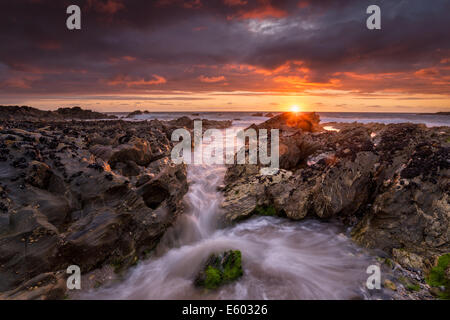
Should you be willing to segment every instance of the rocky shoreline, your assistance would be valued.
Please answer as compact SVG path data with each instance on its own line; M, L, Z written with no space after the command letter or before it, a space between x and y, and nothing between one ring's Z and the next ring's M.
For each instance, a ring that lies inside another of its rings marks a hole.
M72 264L80 266L83 275L89 275L89 286L94 288L105 274L126 269L150 254L166 231L183 211L183 198L188 190L185 165L174 165L170 159L172 131L182 127L192 130L194 120L184 117L172 121L68 120L75 114L88 113L77 110L34 114L34 110L13 110L27 114L14 121L8 109L0 121L0 299L63 299L67 294L65 269ZM223 220L225 224L236 223L253 215L275 215L294 220L313 219L338 219L348 226L353 240L364 247L378 251L380 265L391 275L383 284L392 290L394 299L428 299L445 294L446 285L430 286L426 280L439 264L439 258L450 252L450 178L450 127L429 128L414 124L330 124L338 131L326 131L317 114L296 114L284 113L252 128L280 129L280 171L274 175L261 175L261 165L233 165L228 167L223 188ZM230 127L233 122L204 120L202 129ZM221 265L213 265L220 271L214 286L225 278ZM443 262L444 285L448 275L448 266ZM208 277L199 277L199 283L209 282Z
M14 121L2 120L0 125L0 290L2 299L62 299L66 293L65 270L70 264L79 265L83 274L109 264L117 270L125 269L147 255L155 246L163 234L183 211L182 199L188 188L185 165L174 165L170 159L171 142L169 137L176 126L159 121L128 122L115 120L101 121Z
M450 127L440 127L428 128L424 125L408 124L343 124L336 126L339 131L325 131L320 125L318 115L313 114L284 114L277 116L253 128L280 129L280 170L276 175L268 176L261 174L259 165L233 165L228 168L225 179L223 210L223 221L234 223L254 215L276 215L299 221L306 218L325 219L338 219L350 227L352 239L363 247L380 250L399 267L412 272L422 283L439 257L450 252Z
M83 109L77 106L70 108L59 108L54 111L45 111L27 106L0 106L0 119L4 120L21 121L37 121L44 120L42 121L53 120L71 120L75 119L82 120L118 119L113 115L107 115L103 113Z
M195 120L185 117L170 121L121 121L115 117L79 108L61 108L55 111L43 111L29 107L0 107L0 299L62 299L66 293L66 268L71 264L79 266L84 274L111 267L117 272L124 270L149 254L166 231L183 211L183 198L187 191L186 166L173 164L170 155L173 145L170 140L173 131L180 128L193 129ZM231 121L204 120L202 129L231 127Z

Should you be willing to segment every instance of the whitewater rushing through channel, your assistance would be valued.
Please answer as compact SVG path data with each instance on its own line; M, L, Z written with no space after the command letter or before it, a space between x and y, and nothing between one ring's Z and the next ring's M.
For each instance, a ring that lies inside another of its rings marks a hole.
M274 217L254 217L234 225L224 228L219 224L222 195L217 189L223 183L226 167L218 165L189 165L188 169L189 191L185 197L186 210L164 236L151 258L140 263L125 274L123 281L102 287L82 294L82 299L360 299L371 298L364 286L368 276L365 271L369 265L374 264L374 259L359 248L346 236L344 227L337 223L312 220L295 221ZM219 253L229 249L240 250L242 254L243 277L212 292L194 286L193 281L207 258L213 253Z

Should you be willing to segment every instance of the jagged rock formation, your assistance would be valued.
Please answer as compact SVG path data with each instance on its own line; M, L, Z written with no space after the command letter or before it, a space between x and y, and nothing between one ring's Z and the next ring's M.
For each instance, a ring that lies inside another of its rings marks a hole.
M165 123L156 120L149 122L104 121L73 122L28 122L4 121L0 123L0 292L4 292L2 298L62 298L65 291L65 282L61 286L62 276L69 265L79 265L83 274L106 264L113 264L118 268L125 268L154 248L165 231L183 210L182 199L188 188L185 165L175 165L171 163L170 156L171 145L169 133L173 129Z
M430 268L436 256L450 251L450 206L449 202L450 186L450 127L431 128L414 124L355 124L342 126L340 133L320 130L317 119L313 117L309 126L289 125L289 116L284 116L285 122L276 117L258 126L270 129L272 126L281 129L280 140L280 171L275 175L261 175L259 165L248 166L234 165L229 167L225 178L224 199L222 206L224 211L224 220L233 222L256 214L259 208L273 208L277 214L296 220L311 217L323 219L338 218L353 227L352 235L354 240L366 247L382 249L390 254L395 254L397 248L410 257L401 261L414 261L409 267L413 269L418 266L424 269Z

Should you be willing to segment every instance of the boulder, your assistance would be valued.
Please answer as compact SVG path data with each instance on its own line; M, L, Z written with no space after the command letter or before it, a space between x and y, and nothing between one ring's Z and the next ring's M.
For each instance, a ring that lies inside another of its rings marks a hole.
M156 156L153 155L151 144L150 142L144 139L136 137L132 137L128 143L119 145L119 146L113 149L109 158L108 162L114 170L118 162L125 163L131 161L138 165L145 166L149 165L152 161L156 160Z
M218 254L212 254L207 260L202 269L197 276L194 282L196 286L200 286L209 289L216 289L221 286L237 280L243 275L241 259L241 252L237 250L231 250Z
M322 131L322 129L319 125L320 121L320 116L314 112L308 113L294 113L286 112L279 115L275 116L268 120L258 125L251 126L256 129L278 129L282 131L291 132L297 130L301 130L305 132L313 132Z

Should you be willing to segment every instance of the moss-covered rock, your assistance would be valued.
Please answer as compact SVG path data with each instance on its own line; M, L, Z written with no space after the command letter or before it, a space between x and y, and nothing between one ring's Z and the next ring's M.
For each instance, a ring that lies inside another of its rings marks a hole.
M241 259L241 253L238 249L234 251L230 250L219 254L214 254L209 257L203 268L198 275L195 281L195 285L203 287L207 289L215 289L227 283L229 283L241 277L243 274Z
M257 206L254 211L254 214L264 216L274 216L277 214L276 209L272 206Z
M441 288L443 286L444 290L440 295L439 293L439 298L449 300L450 298L450 278L449 274L450 264L450 252L439 257L437 266L433 267L426 279L427 283L431 286Z
M408 284L406 287L409 291L416 292L420 291L420 286L417 284Z
M221 274L220 270L214 267L210 266L208 266L205 271L205 276L203 284L205 288L211 289L219 287L222 283L223 280Z
M406 289L412 292L416 292L420 291L421 288L417 281L416 281L412 279L408 278L401 276L403 277L399 277L398 279L403 285Z

